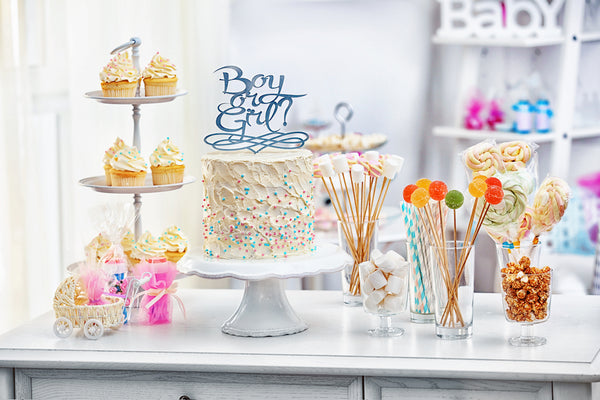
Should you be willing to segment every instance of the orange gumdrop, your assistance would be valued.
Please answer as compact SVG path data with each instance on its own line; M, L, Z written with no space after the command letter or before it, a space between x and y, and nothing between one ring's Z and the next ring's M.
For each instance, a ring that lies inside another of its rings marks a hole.
M425 188L419 187L413 192L411 196L411 200L412 204L418 208L422 208L423 207L429 202L430 198L430 196L428 192Z
M478 198L484 196L487 189L487 185L484 180L479 179L475 179L469 184L468 189L470 194L474 197Z
M416 186L423 188L428 191L431 183L431 180L430 180L426 178L422 178L418 180L417 179Z

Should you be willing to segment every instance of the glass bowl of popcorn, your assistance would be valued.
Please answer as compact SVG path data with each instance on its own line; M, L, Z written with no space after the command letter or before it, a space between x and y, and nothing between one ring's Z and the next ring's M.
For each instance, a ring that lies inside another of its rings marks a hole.
M519 324L521 328L520 335L509 339L509 343L514 346L539 346L546 343L546 338L533 335L533 325L547 321L550 314L552 275L552 271L550 267L539 268L531 265L531 259L526 255L522 255L515 261L508 262L501 270L502 299L505 317L507 321Z
M363 308L367 313L379 316L379 327L367 331L372 336L382 337L399 336L404 334L404 329L392 326L392 317L404 311L407 305L408 280L409 264L402 256L391 250L384 254L378 250L374 250L369 260L359 264L359 270Z

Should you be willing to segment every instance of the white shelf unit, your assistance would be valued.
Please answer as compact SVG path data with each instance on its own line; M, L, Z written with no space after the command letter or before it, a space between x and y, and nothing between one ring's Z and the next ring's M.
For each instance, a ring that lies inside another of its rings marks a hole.
M434 36L432 42L441 45L451 45L462 46L463 53L461 70L457 77L459 84L459 88L476 87L476 80L479 75L479 56L483 47L530 48L538 48L546 46L560 46L560 59L557 60L559 73L556 80L556 89L554 107L555 117L553 123L553 132L546 134L528 134L524 135L494 131L472 131L459 127L464 110L461 101L456 102L454 126L437 126L433 128L433 135L437 137L454 138L455 151L463 147L466 141L480 141L489 138L503 141L521 138L539 143L547 143L552 146L552 156L550 173L566 179L568 175L571 156L571 142L576 139L600 137L600 118L596 127L574 128L575 100L582 43L600 41L600 32L582 32L585 0L570 0L565 2L562 32L562 36L545 38L540 37L522 38L463 38ZM456 178L457 167L454 174Z
M580 42L595 42L600 41L600 31L595 31L591 32L582 32L579 37Z
M443 37L435 35L432 40L435 44L449 45L470 46L499 47L512 47L533 48L542 46L561 45L565 40L563 36L551 37L546 37L517 38L509 37L487 38L468 37L464 38L458 37Z
M543 134L538 133L526 134L520 134L516 133L487 130L471 130L463 128L459 128L442 126L437 126L433 128L433 132L434 136L443 137L465 139L480 141L490 138L503 141L508 141L522 139L533 141L537 143L551 142L555 140L555 133L551 132Z

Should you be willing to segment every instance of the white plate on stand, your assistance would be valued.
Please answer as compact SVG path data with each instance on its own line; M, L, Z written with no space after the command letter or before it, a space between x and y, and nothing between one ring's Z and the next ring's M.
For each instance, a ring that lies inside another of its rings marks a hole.
M352 258L337 246L327 243L320 243L314 252L307 255L295 256L282 259L254 260L229 260L207 259L202 252L193 252L184 256L179 265L179 270L184 273L212 279L217 279L229 277L245 280L245 291L237 311L222 325L221 330L225 333L236 336L259 337L288 335L304 331L309 327L291 308L284 289L284 279L314 275L341 270Z
M147 174L145 181L145 186L106 186L106 179L104 175L85 178L80 180L79 184L90 188L96 191L106 193L136 194L137 193L151 193L169 191L175 190L180 188L184 185L195 182L196 178L189 175L184 176L183 181L180 183L163 185L153 185L151 174Z
M169 102L176 98L188 94L187 90L177 89L175 94L163 96L152 96L144 97L144 89L140 89L140 97L104 97L102 91L102 90L91 91L84 94L85 97L96 100L102 103L109 104L139 105L142 104L151 104Z

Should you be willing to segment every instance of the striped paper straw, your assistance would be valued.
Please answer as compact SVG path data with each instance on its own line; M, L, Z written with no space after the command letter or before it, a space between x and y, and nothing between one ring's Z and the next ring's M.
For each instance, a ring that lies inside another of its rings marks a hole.
M423 234L421 223L413 205L403 202L401 203L404 219L404 223L407 232L408 252L407 257L410 261L412 270L411 291L413 299L411 306L411 311L416 313L427 314L432 313L430 294L432 293L431 282L426 263L428 259L426 255L428 246Z

